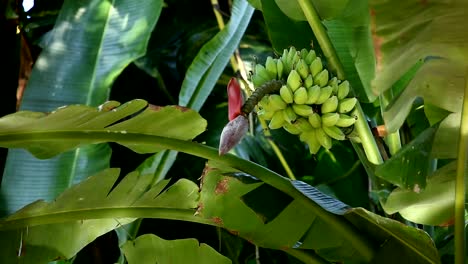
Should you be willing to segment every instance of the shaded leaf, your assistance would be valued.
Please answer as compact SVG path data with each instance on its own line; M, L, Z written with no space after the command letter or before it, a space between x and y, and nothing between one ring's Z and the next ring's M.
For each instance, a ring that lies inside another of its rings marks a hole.
M201 263L231 263L231 261L217 252L212 248L204 243L200 243L195 239L164 240L152 234L148 234L140 236L133 241L129 241L123 245L123 250L129 264L150 263Z
M166 189L169 180L162 181L156 185L152 186L152 175L141 175L136 172L129 173L117 186L113 188L119 176L119 169L108 169L87 179L65 191L54 201L50 203L40 200L25 207L14 214L0 221L0 228L1 232L0 241L2 245L18 241L2 251L1 256L5 258L4 264L16 258L18 248L22 246L26 249L19 259L34 260L28 263L42 263L55 259L64 259L69 258L76 254L80 249L100 235L132 220L124 217L172 217L185 215L189 218L193 216L199 195L197 185L190 181L183 179ZM80 219L93 219L91 220L78 220Z
M373 80L375 72L375 55L371 37L370 19L368 1L361 0L359 1L340 1L341 6L336 8L344 9L337 16L330 20L323 21L333 45L342 64L346 75L346 79L350 82L356 95L361 102L373 102L376 97L371 88L371 81ZM327 3L329 1L319 1L334 6Z
M337 16L341 14L346 6L348 0L337 0L330 4L330 2L326 0L312 0L313 4L317 11L317 12L322 20L328 20L333 19ZM293 20L306 21L306 19L299 5L296 0L292 1L284 0L274 0L283 13Z
M157 152L159 148L143 143L139 144L120 142L112 139L112 134L139 134L154 135L185 140L191 139L205 130L206 122L199 114L191 110L175 106L159 107L148 107L145 100L134 100L119 106L119 102L111 101L106 103L97 108L80 105L74 105L61 108L47 115L35 112L23 111L0 118L0 145L7 147L26 148L39 158L47 158L80 145L110 141L115 141L139 153ZM47 140L34 142L34 136L56 131L61 132L86 131L87 134L102 132L106 133L110 136L105 139L70 138L65 141ZM133 115L130 119L121 120Z
M408 190L400 188L395 189L389 196L383 207L387 213L392 214L399 212L405 218L413 222L430 225L440 225L446 222L452 218L454 214L454 209L455 195L454 197L455 187L456 162L452 162L437 170L428 179L426 189L418 193Z
M434 138L438 128L438 124L425 130L409 143L401 148L397 153L384 163L376 168L375 174L380 177L404 189L408 189L418 193L426 187L426 180L431 168L431 161L432 159L430 155Z
M294 21L284 14L274 1L268 0L262 0L262 10L264 19L267 26L269 37L276 53L281 54L283 53L283 49L287 49L293 45L298 51L303 48L310 49L314 36L307 22L301 21ZM286 36L294 36L294 38L289 38Z
M189 107L198 111L201 107L212 90L223 71L234 51L238 46L241 39L253 13L254 9L250 6L246 0L236 0L233 5L231 19L226 25L224 29L220 31L217 35L203 46L193 61L186 74L179 96L179 103L180 105Z
M438 253L430 237L423 231L404 225L399 222L372 213L362 208L351 208L341 202L321 193L313 187L298 181L293 181L293 185L303 193L310 199L318 203L321 207L330 212L341 215L350 221L363 233L369 235L379 244L379 249L372 263L394 263L395 259L393 257L394 252L400 252L398 256L400 260L403 254L405 259L411 259L410 263L439 263Z
M430 236L422 230L407 226L397 221L374 214L362 208L353 208L347 212L344 216L358 228L375 239L382 242L372 262L373 263L394 263L398 262L403 263L440 263L440 261L437 250Z

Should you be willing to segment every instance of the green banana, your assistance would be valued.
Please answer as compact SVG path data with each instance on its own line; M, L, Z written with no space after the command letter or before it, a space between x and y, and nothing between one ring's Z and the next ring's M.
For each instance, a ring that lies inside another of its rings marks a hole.
M309 74L305 80L304 81L304 87L309 88L313 86L313 79L312 75Z
M351 112L354 108L357 102L357 99L355 98L345 98L339 102L338 108L338 112L341 113L346 113Z
M329 86L327 86L320 89L320 94L318 98L315 103L316 104L322 104L328 99L329 99L332 94L333 88Z
M303 132L312 130L313 128L310 123L309 123L307 119L303 118L299 118L295 121L294 125L299 128Z
M291 70L291 71L288 76L287 80L287 84L292 91L295 92L302 84L302 80L300 76L296 70Z
M308 94L308 98L306 103L309 104L315 104L319 99L321 93L321 89L319 86L315 85L307 89Z
M300 57L303 59L305 59L309 53L309 51L307 49L303 48L300 52Z
M340 115L337 113L325 113L327 114L323 114L321 118L323 127L328 127L335 126L337 122L340 118Z
M322 126L322 122L321 117L318 113L313 113L308 117L308 121L312 126L312 127L316 128L320 128Z
M336 126L341 127L349 127L353 125L356 121L356 118L345 114L340 114L339 116L339 120L337 121Z
M294 93L294 102L297 104L305 104L307 102L308 98L308 93L305 87L299 87Z
M268 56L265 65L266 71L268 72L270 79L276 79L277 77L277 60L272 58L271 56Z
M294 95L290 88L288 86L284 85L280 88L280 95L281 97L285 102L289 104L293 102Z
M306 63L309 65L317 58L316 54L314 50L310 50L307 55L306 57L303 57Z
M293 47L291 47L288 53L286 60L287 65L287 69L291 70L294 69L294 66L296 62L300 59L298 54L297 53L296 49Z
M321 112L322 114L334 112L337 110L338 106L338 99L336 96L332 96L323 103L321 107Z
M284 73L287 73L291 71L291 69L287 60L287 56L288 52L285 48L286 55L285 56L283 52L283 54L280 58L280 59L282 62L283 67L284 71Z
M337 96L340 101L348 96L350 90L349 83L348 81L345 81L338 85L338 87Z
M313 129L313 130L301 133L300 136L300 140L304 142L309 146L309 150L311 154L315 154L320 150L321 146L320 142L317 140L316 133L316 129Z
M283 63L281 59L278 59L276 62L277 69L278 79L281 79L282 77L284 68Z
M274 113L269 124L269 128L272 129L277 129L282 127L285 122L284 117L283 111L281 110Z
M271 79L270 75L264 66L260 64L256 64L255 67L255 75L259 76L264 79L268 81Z
M344 140L345 138L345 136L343 132L338 127L334 126L329 126L331 127L323 127L323 131L329 136L337 140Z
M314 78L315 78L317 74L323 70L323 67L322 62L320 57L316 57L312 62L309 67L311 73Z
M328 150L329 149L332 147L332 141L330 137L330 136L327 135L322 128L319 128L315 130L316 132L316 134L315 134L318 141L324 148Z
M334 77L330 79L327 85L333 88L333 94L335 94L336 95L338 91L338 86L339 80L335 77Z
M295 135L299 135L302 131L296 126L294 124L284 123L283 126L284 129L291 134Z
M298 115L307 117L313 113L313 110L311 106L305 105L301 105L293 104L292 107L294 111Z
M297 115L296 114L290 105L283 110L284 120L289 124L293 122L297 119Z
M296 69L300 76L304 79L306 79L309 74L309 68L305 61L302 59L300 59L297 64L295 69Z
M321 87L323 87L327 85L329 78L329 74L327 69L325 69L321 71L321 72L314 76L314 84L316 84L320 86Z
M271 120L271 119L273 116L275 112L273 111L269 111L265 109L261 109L257 111L257 115L261 118L263 118L265 120Z
M287 105L285 101L282 99L280 95L276 94L271 94L269 97L269 106L270 106L272 110L280 110L285 109Z
M253 83L255 87L259 87L265 83L269 81L269 79L264 79L263 77L256 74L255 74L251 76L252 83Z

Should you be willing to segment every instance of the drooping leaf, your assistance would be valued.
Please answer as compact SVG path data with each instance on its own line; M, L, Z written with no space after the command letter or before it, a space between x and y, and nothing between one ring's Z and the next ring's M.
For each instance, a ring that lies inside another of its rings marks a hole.
M388 131L392 132L399 128L404 120L398 114L407 112L415 98L422 97L424 102L453 113L441 123L435 139L435 148L431 151L436 158L453 158L457 156L456 149L452 147L457 145L460 116L468 57L468 50L465 44L468 40L464 27L466 13L468 6L465 1L453 1L448 4L413 0L409 1L388 2L376 1L370 1L375 24L374 39L377 57L377 71L373 86L374 94L380 94L387 90L419 60L429 57L436 57L441 59L428 61L421 67L398 98L384 114L385 121L391 125L387 127ZM443 38L434 38L435 35L445 36Z
M18 249L23 246L24 252L17 258L25 263L45 263L54 259L67 259L76 254L79 250L98 236L133 220L127 218L146 217L156 217L171 218L184 216L189 218L193 217L198 199L198 188L196 184L184 179L165 189L169 181L165 180L152 186L153 175L141 175L136 172L129 173L117 186L113 188L119 176L119 169L109 169L89 178L65 191L54 202L37 201L23 208L16 213L0 221L0 244L9 246L2 249L2 263L8 263L18 255Z
M392 214L398 212L405 218L413 222L430 225L440 225L447 222L452 219L454 214L455 188L456 162L452 162L433 173L427 181L426 189L418 193L406 189L398 188L391 193L383 207L387 213Z
M344 217L354 224L360 231L365 233L378 240L382 243L373 259L372 263L380 263L389 264L401 262L408 263L440 263L438 252L430 236L422 230L407 226L397 221L374 214L362 208L353 208L346 213Z
M186 106L198 111L201 107L212 90L223 71L234 51L237 47L244 32L248 25L254 10L246 0L235 0L232 8L231 19L221 31L212 39L202 47L187 72L179 96L179 105Z
M232 262L228 258L224 257L209 246L203 243L200 244L196 239L165 240L152 234L149 234L140 236L133 241L129 241L122 247L129 264L150 263L192 263L196 264L213 263L227 264Z
M345 226L351 224L345 219L350 219L354 226L360 232L355 235L371 238L373 244L380 248L375 254L389 250L385 241L396 241L396 247L393 243L391 250L405 252L406 256L415 260L419 263L438 263L437 254L429 236L418 230L404 226L393 220L384 221L377 216L360 208L354 209L339 201L321 193L316 189L300 181L292 181L291 184L299 191L319 206L313 207L300 198L282 194L261 182L253 180L245 181L242 173L238 173L234 170L212 163L206 169L203 177L199 211L199 215L245 238L262 247L281 249L295 248L300 249L313 249L322 257L330 261L349 261L361 262L365 261L365 257L360 255L356 247L356 241L351 242L344 235ZM330 218L340 223L331 223ZM249 199L250 195L258 199ZM385 261L379 257L378 261Z
M411 190L418 193L426 187L426 180L431 168L431 161L432 159L430 155L434 138L438 128L438 124L427 129L420 134L412 141L401 149L393 156L383 164L378 166L375 171L376 175L392 183L401 188Z
M65 0L54 26L33 69L21 103L21 110L49 111L60 106L74 104L86 104L96 106L106 101L113 81L133 60L144 54L148 40L161 12L163 1L157 0L76 1ZM51 199L72 184L109 166L110 148L96 145L69 152L50 160L38 160L22 150L9 150L1 187L1 215L11 213L28 203L40 198Z
M372 213L362 208L351 208L341 202L323 194L313 187L298 181L293 181L294 186L310 199L318 203L323 209L336 214L342 215L364 234L370 235L376 243L380 245L378 250L371 263L395 263L396 259L401 259L402 256L411 263L440 263L437 251L431 238L423 231L404 225L399 222ZM399 252L398 257L394 256L394 252Z
M134 134L133 137L138 137L138 134L155 135L171 138L186 140L192 139L205 130L206 122L199 114L194 111L176 106L158 107L148 107L145 100L134 100L121 105L114 101L107 102L98 108L80 105L74 105L61 108L47 115L42 113L23 111L0 118L0 145L12 148L26 148L39 158L49 158L60 153L83 144L87 144L114 141L140 153L158 152L159 148L145 143L138 144L121 142L112 139L112 134ZM109 134L108 138L89 140L85 137L69 138L65 141L48 140L35 142L30 141L38 135L43 135L49 132L60 133L60 131L68 132L103 133ZM121 120L132 115L135 115L129 119Z

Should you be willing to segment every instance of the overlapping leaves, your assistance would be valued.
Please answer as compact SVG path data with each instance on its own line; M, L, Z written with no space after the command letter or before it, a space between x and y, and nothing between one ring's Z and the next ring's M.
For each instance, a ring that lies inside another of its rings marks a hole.
M80 105L74 105L60 108L49 114L35 112L23 111L0 118L0 145L4 147L28 149L34 155L40 158L49 158L62 152L76 147L82 144L96 143L114 141L140 153L157 152L158 148L149 144L143 143L139 144L119 142L112 134L130 134L135 133L160 136L184 140L192 139L205 130L206 122L199 114L192 110L175 106L161 107L146 107L149 105L143 100L134 100L121 105L117 102L111 101L106 103L97 108ZM73 136L63 140L55 140L51 138L40 139L39 136L47 136L47 132L54 132L56 136L66 136L71 132L82 132L86 134L99 133L107 133L107 135L91 139L85 136L81 137Z

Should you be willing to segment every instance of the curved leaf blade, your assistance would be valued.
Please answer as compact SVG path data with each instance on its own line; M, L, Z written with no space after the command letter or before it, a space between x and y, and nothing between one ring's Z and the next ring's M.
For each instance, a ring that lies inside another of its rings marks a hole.
M32 138L36 134L64 131L64 133L74 131L99 132L127 134L133 133L151 135L156 135L174 139L189 140L193 138L204 131L206 127L206 121L195 111L176 106L158 107L148 107L145 100L134 100L117 107L120 103L113 101L108 102L97 108L80 105L74 105L60 108L48 115L32 112L23 111L0 118L0 136L6 137L10 135L29 134ZM8 147L25 148L38 157L43 158L49 158L60 153L86 143L97 143L111 141L111 139L94 140L78 139L71 138L65 141L44 141L33 143L27 137L22 140L10 141L3 141L0 145ZM143 144L121 143L127 147L139 153L146 153L159 151L157 147ZM131 119L121 120L133 115Z
M399 212L404 218L416 223L431 225L441 225L451 220L454 215L454 205L455 199L454 195L455 189L456 162L452 162L447 165L439 169L430 176L427 181L427 185L425 190L418 193L401 188L397 188L389 195L387 201L382 205L387 213L391 214Z
M375 95L387 90L419 60L429 57L444 58L437 60L432 60L424 64L414 76L402 93L384 114L385 122L389 124L387 128L391 133L399 128L407 114L414 99L422 96L424 102L453 113L447 119L443 121L436 135L437 148L433 149L432 154L438 158L454 158L458 155L453 147L457 144L463 93L465 85L468 50L465 44L468 40L463 26L468 5L463 1L454 1L449 4L435 3L428 4L418 1L399 1L397 5L393 2L371 1L370 3L375 24L374 41L376 47L377 59L376 77L372 84ZM435 35L444 35L443 41L432 37Z
M397 221L374 214L362 208L353 208L344 216L362 231L381 241L380 247L372 263L392 263L399 262L403 259L408 263L440 263L438 252L430 236L422 230L407 226Z
M375 173L378 176L404 189L408 189L418 193L426 187L426 179L430 171L431 166L430 164L432 159L430 155L434 138L438 128L438 124L427 129L420 134L412 141L401 149L393 156L383 164L377 166Z
M146 234L139 237L133 241L129 241L123 245L123 250L129 264L148 263L195 263L193 264L212 263L229 264L231 261L217 252L212 248L206 244L202 243L201 244L195 239L164 240L152 234Z
M212 163L205 168L205 173L202 178L199 208L196 213L205 219L214 223L262 247L285 250L294 248L305 249L314 249L321 257L334 261L346 260L360 262L365 260L356 252L351 243L347 243L340 232L334 228L321 218L317 211L310 208L306 209L304 203L299 199L295 199L278 191L262 182L252 181L245 181L244 176L239 177L225 176L226 175L237 175L234 170L226 167L219 169Z
M195 110L199 110L212 90L222 72L229 61L229 59L237 47L249 23L254 10L246 0L236 0L233 5L231 19L223 29L212 39L202 47L187 71L179 96L179 105L190 107Z
M192 219L198 200L198 186L193 182L183 179L166 189L169 179L152 186L153 175L142 175L137 172L129 173L114 189L113 187L119 176L119 169L108 169L87 179L63 192L56 200L50 203L40 200L28 205L0 222L1 235L0 240L0 245L10 245L2 249L1 258L5 258L3 263L9 263L13 259L24 260L28 263L37 263L60 259L68 259L73 256L82 248L97 237L107 232L133 220L123 217L148 217L185 218ZM18 257L18 251L21 246L26 250ZM18 242L12 245L12 241ZM18 229L13 231L9 229Z

